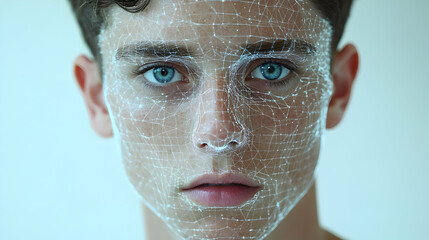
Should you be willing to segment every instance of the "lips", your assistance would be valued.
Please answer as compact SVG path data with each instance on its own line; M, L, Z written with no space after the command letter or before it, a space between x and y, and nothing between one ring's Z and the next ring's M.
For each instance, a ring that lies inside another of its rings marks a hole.
M207 174L198 178L181 190L190 200L201 206L214 207L229 207L241 205L251 199L261 189L262 188L248 178L234 174L225 174L221 175Z

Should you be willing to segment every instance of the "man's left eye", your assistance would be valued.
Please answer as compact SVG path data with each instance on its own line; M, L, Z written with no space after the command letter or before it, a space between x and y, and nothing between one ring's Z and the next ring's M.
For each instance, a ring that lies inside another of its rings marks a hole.
M253 78L271 81L282 79L286 77L290 74L291 70L286 67L282 64L274 62L269 62L261 65L251 72L251 77Z
M150 69L143 74L144 78L150 82L156 84L166 84L175 82L180 81L183 79L183 75L178 71L175 68L166 66L161 66L159 67L155 67Z

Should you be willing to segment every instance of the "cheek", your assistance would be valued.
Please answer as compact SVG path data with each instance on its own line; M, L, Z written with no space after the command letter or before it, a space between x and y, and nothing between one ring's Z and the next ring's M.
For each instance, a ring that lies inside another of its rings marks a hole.
M135 103L132 99L112 94L108 99L110 106L111 113L115 127L115 136L120 139L122 153L123 157L130 160L137 161L140 159L150 158L159 159L169 159L176 146L182 145L189 137L185 134L190 131L185 129L188 125L189 119L184 118L183 113L175 111L171 107L167 107L162 103L145 100L142 99L139 103Z
M305 145L304 139L318 138L322 132L318 131L323 129L323 123L330 96L329 84L316 81L313 82L307 81L311 83L299 84L295 91L286 96L272 96L262 101L252 103L243 107L251 110L242 116L250 116L250 127L257 137L264 136L275 136L281 138L274 143L283 144L287 144L294 145L298 144Z
M314 80L312 83L298 86L291 96L284 97L274 96L265 99L265 101L251 102L243 105L238 115L241 115L249 131L250 139L251 137L249 148L244 154L246 156L236 156L235 161L241 168L266 174L274 178L278 178L278 182L284 182L285 177L293 182L304 179L310 179L318 159L320 144L320 139L324 130L327 105L329 101L329 84ZM250 159L252 163L247 165L248 161L239 161L243 159ZM322 88L325 93L321 93Z
M119 84L105 88L105 94L114 127L116 140L119 140L122 157L129 176L133 182L139 183L143 178L150 179L153 174L167 168L173 169L177 167L181 160L188 158L181 156L186 154L186 149L189 137L190 130L189 118L186 114L188 108L183 103L180 107L177 105L170 105L164 101L158 101L146 96L137 90L131 90L126 86L121 86Z

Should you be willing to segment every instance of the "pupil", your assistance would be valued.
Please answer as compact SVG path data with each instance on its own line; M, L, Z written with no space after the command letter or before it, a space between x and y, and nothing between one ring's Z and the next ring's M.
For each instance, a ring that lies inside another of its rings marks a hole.
M275 68L273 66L269 66L267 70L268 70L268 73L274 73L275 72Z
M161 75L163 76L167 76L168 74L168 70L164 68L162 68L161 71Z

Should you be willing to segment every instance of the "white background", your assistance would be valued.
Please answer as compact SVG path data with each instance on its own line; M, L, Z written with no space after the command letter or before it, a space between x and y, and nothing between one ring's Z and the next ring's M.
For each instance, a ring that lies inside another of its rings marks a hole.
M82 41L77 25L65 0L0 0L0 240L29 239L142 239L142 225L138 197L126 178L114 140L102 140L91 131L83 101L72 76L72 63L76 54L88 52ZM357 0L342 43L354 42L361 51L361 67L346 117L339 127L327 133L317 175L320 220L322 225L347 239L429 239L429 126L429 0L404 0Z

